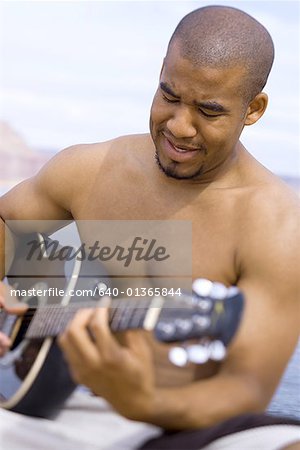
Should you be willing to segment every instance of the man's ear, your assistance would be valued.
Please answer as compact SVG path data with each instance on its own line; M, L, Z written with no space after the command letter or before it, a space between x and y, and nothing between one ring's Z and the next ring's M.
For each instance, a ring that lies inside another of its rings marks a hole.
M267 107L268 101L268 97L266 93L261 92L251 101L247 109L245 120L245 125L251 125L258 121L264 113Z

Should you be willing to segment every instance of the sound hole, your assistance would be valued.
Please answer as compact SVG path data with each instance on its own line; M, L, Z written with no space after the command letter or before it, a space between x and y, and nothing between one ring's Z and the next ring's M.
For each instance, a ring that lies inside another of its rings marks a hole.
M16 374L20 380L24 380L31 368L38 354L42 344L43 340L30 341L21 354L14 362L15 370Z

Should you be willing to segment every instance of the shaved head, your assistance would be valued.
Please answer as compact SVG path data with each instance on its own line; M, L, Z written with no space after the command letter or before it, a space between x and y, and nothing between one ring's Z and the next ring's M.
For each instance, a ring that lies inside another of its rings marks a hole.
M207 6L196 10L188 14L180 21L171 38L168 49L176 44L182 57L188 59L197 67L229 68L235 66L239 66L246 70L246 74L241 81L241 85L237 87L247 104L262 90L266 83L274 60L274 47L272 39L267 30L256 20L244 12L232 7L222 6Z

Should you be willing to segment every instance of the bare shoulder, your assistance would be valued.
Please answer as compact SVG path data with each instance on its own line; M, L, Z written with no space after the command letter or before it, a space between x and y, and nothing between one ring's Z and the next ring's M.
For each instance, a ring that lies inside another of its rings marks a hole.
M101 143L85 144L74 145L63 150L58 153L41 169L37 175L19 184L3 196L0 200L0 206L1 216L5 219L67 219L72 218L72 212L74 203L79 201L89 190L96 178L99 178L104 162L110 153L112 160L116 159L117 153L116 149L122 148L130 142L134 142L134 137L130 138L125 136Z
M261 183L257 183L247 190L246 194L242 196L238 206L238 234L236 256L237 271L240 287L250 290L257 289L266 292L264 296L279 302L285 308L290 301L294 308L299 307L300 289L299 269L300 263L300 198L298 193L287 185L279 178L268 173Z
M240 227L238 253L239 272L243 283L254 282L265 286L269 291L273 291L275 299L281 293L290 291L290 299L295 299L296 293L300 294L300 282L298 273L300 262L300 199L298 193L292 189L277 177L272 175L267 177L264 182L250 189L244 200L243 205L240 205L239 222Z
M244 245L253 244L252 240L259 242L271 243L275 246L279 243L275 239L281 237L288 238L299 233L300 226L300 195L279 178L277 176L268 173L262 181L255 183L245 190L244 195L241 195L238 205L238 218L241 229L240 238Z
M140 155L145 153L145 145L147 141L147 135L125 135L105 142L82 145L63 151L58 157L62 162L57 161L55 164L64 166L68 172L66 179L61 182L68 185L66 191L64 187L58 192L66 192L67 196L66 200L72 209L80 210L80 204L84 204L93 196L93 192L97 191L100 194L106 195L111 183L116 184L117 180L122 180L125 184L129 178L134 178L138 175L139 158L145 165L145 159Z
M104 164L106 170L108 165L107 162L112 166L119 165L123 167L127 161L129 166L131 166L134 159L137 159L140 155L143 160L143 156L150 141L149 134L137 134L135 135L125 135L103 142L90 144L78 145L65 149L56 156L58 164L62 164L72 172L76 172L84 177L84 174L90 179L91 175L97 175L102 169ZM82 172L82 168L86 169L83 174Z

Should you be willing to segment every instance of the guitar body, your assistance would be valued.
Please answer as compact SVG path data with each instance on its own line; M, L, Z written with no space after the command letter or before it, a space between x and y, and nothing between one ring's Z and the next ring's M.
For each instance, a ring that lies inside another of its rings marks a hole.
M49 417L55 414L74 390L76 386L72 380L66 363L60 350L56 343L55 338L49 337L42 339L23 339L30 324L30 319L24 319L6 315L0 321L0 329L12 338L13 344L10 350L4 357L0 358L0 407L22 414L39 417ZM66 274L65 262L59 260L49 263L46 250L41 261L33 263L28 275L24 269L24 259L28 250L28 242L38 239L49 243L51 240L40 235L33 234L26 236L18 246L13 263L7 276L10 286L15 289L22 289L27 291L31 288L44 289L51 287L63 290L67 293L71 283L77 283L82 273L88 273L88 268L80 264L66 270L70 272ZM67 298L62 296L57 298L33 297L20 297L19 300L25 302L32 308L42 307L51 304L68 304L72 301L76 302L76 297ZM96 277L87 278L83 277L80 281L81 288L87 288L102 280Z
M32 341L25 344L18 355L18 348L15 349L15 359L11 357L13 352L9 352L7 357L3 358L0 365L0 394L1 406L12 411L27 415L39 417L51 417L57 412L76 387L70 376L68 369L61 352L52 337L41 341Z

